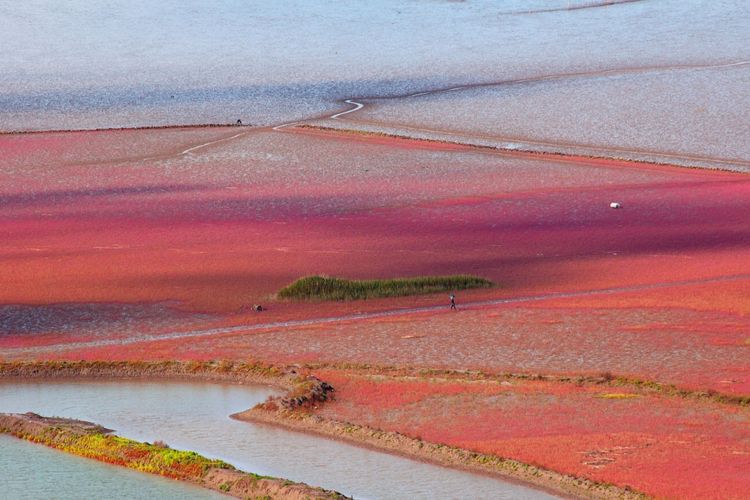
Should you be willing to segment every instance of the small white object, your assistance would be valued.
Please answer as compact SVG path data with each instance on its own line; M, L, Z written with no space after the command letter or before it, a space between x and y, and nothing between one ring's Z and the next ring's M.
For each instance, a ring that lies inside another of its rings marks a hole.
M619 209L621 208L621 204L618 202L611 202L610 204L610 208L615 209Z

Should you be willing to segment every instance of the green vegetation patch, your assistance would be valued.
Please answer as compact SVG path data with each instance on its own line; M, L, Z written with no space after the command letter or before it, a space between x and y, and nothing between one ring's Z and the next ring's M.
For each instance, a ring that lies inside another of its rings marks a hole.
M435 276L391 279L387 280L351 280L321 276L312 276L301 278L278 292L278 298L302 300L335 300L339 301L427 294L477 288L486 288L494 286L493 282L483 278L469 275L454 275L450 276Z
M603 399L630 399L637 398L641 397L641 395L633 393L603 393L596 396Z
M48 445L76 455L82 456L142 471L180 479L189 479L200 478L211 468L234 470L232 466L222 461L209 459L191 451L174 450L162 444L156 445L134 441L126 438L107 434L98 434L80 435L64 433L51 442L44 442Z

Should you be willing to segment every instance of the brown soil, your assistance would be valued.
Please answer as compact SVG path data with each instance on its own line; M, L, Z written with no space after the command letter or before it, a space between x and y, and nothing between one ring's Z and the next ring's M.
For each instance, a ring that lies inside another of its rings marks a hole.
M54 378L129 379L172 379L187 380L191 379L214 382L229 382L237 384L249 383L273 386L285 390L291 390L297 383L298 372L294 367L281 369L271 365L234 362L181 362L177 361L147 362L131 361L109 362L85 362L46 361L42 362L0 362L0 377L34 379Z
M46 430L50 428L63 428L74 434L107 434L113 431L97 424L87 421L54 417L44 417L34 413L29 412L24 414L10 414L0 413L0 432L10 434L15 436L40 435Z

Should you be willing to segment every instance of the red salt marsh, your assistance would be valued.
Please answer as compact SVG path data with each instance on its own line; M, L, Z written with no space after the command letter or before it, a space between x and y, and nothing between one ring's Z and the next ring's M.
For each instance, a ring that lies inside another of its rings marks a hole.
M391 138L230 128L89 132L0 136L1 215L0 359L163 360L257 359L277 364L323 363L483 370L489 373L612 374L741 396L750 395L750 320L747 297L750 290L750 181L746 175L582 158L504 154ZM375 379L329 368L318 374L337 387L337 402L321 408L321 414L532 463L597 480L632 486L658 496L737 496L747 489L747 411L734 406L648 394L630 398L602 398L600 393L627 389L513 381L513 385ZM337 303L296 303L275 301L272 293L299 277L313 273L362 278L468 273L493 279L498 288L458 293L459 312L429 309L447 302L443 295ZM261 315L241 309L256 302L268 307ZM193 331L199 336L158 340L160 336ZM393 311L390 316L346 316ZM608 208L612 200L622 203L620 211Z
M708 401L699 401L639 393L630 388L538 381L469 381L366 375L330 370L319 370L316 375L332 382L337 389L335 401L313 411L324 417L402 433L429 441L511 458L569 474L637 489L659 498L743 498L750 486L750 478L746 473L750 463L749 413L747 409L724 406Z
M479 307L459 305L460 311L427 312L304 326L279 326L183 340L167 340L132 344L125 351L116 346L79 348L47 355L67 359L236 359L256 358L275 363L350 363L483 370L492 373L614 374L633 378L664 382L695 390L712 389L727 394L750 395L750 368L746 362L750 341L750 317L716 311L694 311L683 308L657 307L589 307L585 309L557 304L562 298L535 302L523 302ZM667 294L690 293L690 285L665 290ZM604 302L633 292L600 296ZM719 296L724 282L713 285Z
M513 294L535 290L572 290L740 273L746 270L749 228L744 216L750 204L750 180L736 174L614 164L602 167L516 160L466 152L467 160L426 152L420 176L408 168L367 174L367 163L359 167L363 175L336 179L342 159L326 157L331 141L294 137L293 146L317 148L309 158L296 159L300 179L286 172L284 163L255 176L252 169L268 169L267 162L253 161L244 167L245 182L237 182L238 172L232 170L241 160L229 153L214 160L211 146L203 149L206 158L185 155L175 160L154 160L103 166L38 167L41 176L62 186L50 192L28 187L26 176L13 172L3 187L4 211L0 225L3 235L3 272L9 278L0 298L5 303L181 301L186 309L228 312L254 297L264 297L301 275L320 272L351 277L378 277L459 272L484 275L504 285L503 293ZM354 157L369 154L373 165L392 152L386 145L332 141ZM624 210L607 209L611 199L623 202ZM183 169L189 171L192 182L179 181ZM489 164L474 174L469 168L480 162ZM535 189L535 178L544 179Z
M547 157L534 160L478 151L433 151L425 140L412 144L399 139L287 133L232 129L177 129L0 136L0 150L27 149L36 160L25 170L19 155L3 161L0 265L5 285L0 291L0 304L167 304L186 313L211 313L194 324L204 327L316 317L442 303L443 297L337 304L277 304L269 295L302 275L320 273L356 278L468 273L484 276L501 284L498 289L460 294L463 301L675 283L708 281L750 272L750 226L745 218L750 206L750 182L745 175L610 161ZM707 310L742 315L746 302L740 292L728 304L708 302ZM634 290L629 296L650 296L649 314L659 314L659 290ZM236 314L241 307L254 303L271 304L265 315ZM673 293L664 314L678 319L682 291ZM709 285L721 292L739 285L729 281ZM101 150L106 142L114 162L103 162ZM612 200L622 202L623 210L609 209ZM63 166L55 161L61 150L67 156ZM578 364L568 369L600 369L600 363L587 368ZM32 176L55 189L41 189ZM132 150L133 156L117 156L123 150ZM711 318L704 320L718 329L720 324ZM612 326L621 321L612 313ZM184 155L180 152L208 144ZM55 329L37 334L60 334ZM581 327L584 336L594 328Z

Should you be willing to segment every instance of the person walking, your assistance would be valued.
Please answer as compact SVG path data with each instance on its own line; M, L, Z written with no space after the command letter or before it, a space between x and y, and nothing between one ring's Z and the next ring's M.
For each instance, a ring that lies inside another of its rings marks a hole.
M450 309L453 310L457 310L456 304L455 301L455 296L456 295L452 294L450 296Z

